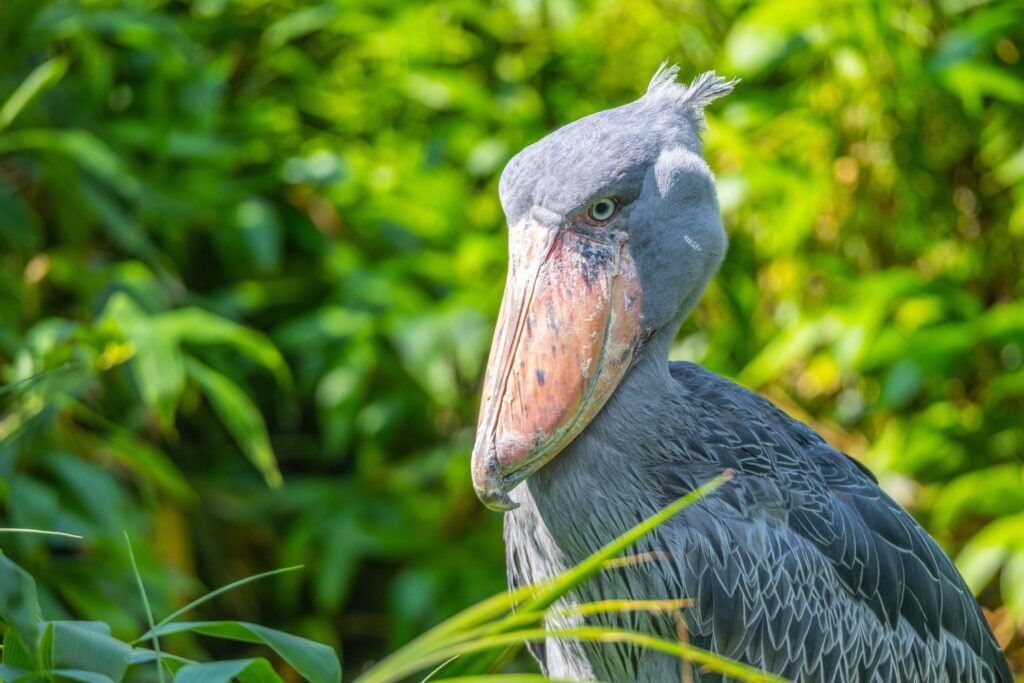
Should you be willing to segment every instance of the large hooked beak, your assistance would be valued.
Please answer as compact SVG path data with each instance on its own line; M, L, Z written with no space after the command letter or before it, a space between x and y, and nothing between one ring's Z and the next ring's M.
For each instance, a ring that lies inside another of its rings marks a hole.
M567 447L601 409L628 369L642 333L640 280L624 234L587 227L573 229L546 225L531 216L511 228L509 271L487 368L472 462L473 483L480 500L492 510L509 510L517 507L507 493Z

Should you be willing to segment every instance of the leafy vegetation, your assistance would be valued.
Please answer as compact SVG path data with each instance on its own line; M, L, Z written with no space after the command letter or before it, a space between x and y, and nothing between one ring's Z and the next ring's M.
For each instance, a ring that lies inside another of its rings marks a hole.
M414 3L244 0L6 0L0 4L0 506L2 526L58 530L87 540L19 534L0 538L6 557L32 577L46 620L105 622L110 630L67 635L128 640L149 627L123 536L127 530L154 615L168 615L211 587L287 565L308 567L235 590L197 608L196 618L267 624L341 649L351 676L466 606L500 591L505 582L499 520L474 500L467 467L481 370L503 281L506 246L496 188L499 169L514 152L561 123L635 97L666 56L692 75L711 67L744 81L710 112L707 146L732 244L725 265L673 351L760 391L877 471L882 482L954 556L1022 672L1024 633L1024 138L1024 11L1019 3L958 0L828 3L782 0L710 3L422 0ZM199 662L266 656L256 645L177 634L174 650ZM238 663L231 676L265 673Z
M199 663L161 650L160 640L172 634L187 633L257 644L269 648L309 683L341 683L341 668L336 652L330 647L257 624L235 621L177 621L179 617L216 597L250 582L302 568L294 567L267 572L232 583L193 601L156 624L130 542L126 535L128 554L150 628L129 643L113 637L107 624L98 621L44 621L32 576L0 554L0 620L6 623L0 665L0 680L15 682L34 680L68 680L83 683L120 683L138 667L154 664L161 683L170 672L177 683L206 682L279 683L283 681L267 659L260 657ZM430 669L427 679L440 677L441 669L492 669L504 659L465 657L500 650L511 653L525 642L557 637L604 642L627 642L680 657L705 669L727 674L734 679L754 683L782 683L782 679L689 645L630 631L582 625L577 627L545 630L542 619L554 609L580 616L617 611L678 611L688 600L639 601L619 600L558 607L559 598L601 570L615 571L614 561L635 561L635 556L619 557L635 541L727 481L730 475L725 473L640 523L572 569L545 584L506 591L465 610L413 640L359 678L362 683L400 682L412 675ZM478 681L545 680L541 676L476 675ZM55 532L5 529L1 531L51 535ZM152 642L152 649L140 646Z

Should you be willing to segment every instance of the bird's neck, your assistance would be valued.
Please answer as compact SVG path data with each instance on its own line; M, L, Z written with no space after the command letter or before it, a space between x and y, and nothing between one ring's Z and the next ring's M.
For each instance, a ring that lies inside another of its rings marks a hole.
M637 457L643 457L644 444L657 437L666 429L671 430L679 426L678 422L685 419L685 404L680 399L680 385L670 374L668 356L669 348L674 335L675 326L661 330L653 335L602 409L582 434L613 445L620 450L624 449ZM588 449L597 444L587 444Z
M672 443L672 435L687 424L689 419L684 391L669 373L667 355L671 337L666 333L652 338L601 411L581 434L562 452L513 492L513 498L523 506L508 519L509 542L540 543L549 549L543 553L550 560L562 558L563 569L579 561L636 523L659 509L660 501L648 478L646 465L664 455L661 451Z

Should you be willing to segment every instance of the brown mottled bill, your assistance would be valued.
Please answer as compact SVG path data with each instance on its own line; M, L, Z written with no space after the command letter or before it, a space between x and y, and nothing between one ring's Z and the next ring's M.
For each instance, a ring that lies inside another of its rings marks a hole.
M559 453L601 409L628 368L642 331L640 282L623 233L549 227L529 217L510 230L510 267L486 372L473 461L473 481L480 500L493 509L513 509L507 492Z

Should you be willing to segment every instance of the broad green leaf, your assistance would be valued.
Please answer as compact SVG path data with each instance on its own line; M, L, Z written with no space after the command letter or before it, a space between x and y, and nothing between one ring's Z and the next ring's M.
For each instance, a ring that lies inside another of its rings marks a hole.
M214 637L266 645L279 655L300 674L312 683L339 683L341 675L341 668L336 652L328 646L257 624L235 621L208 621L206 622L175 622L156 628L156 634L160 636L184 632L191 632Z
M29 656L29 661L35 662L38 639L42 618L37 596L35 581L27 572L4 555L0 554L0 618L9 625ZM14 666L19 665L5 659L4 663ZM13 632L9 629L8 636Z
M177 671L175 677L175 683L227 683L237 677L245 683L257 683L263 681L269 683L278 677L268 678L267 668L272 675L273 669L265 659L242 659L240 660L229 660L213 662L188 664Z
M261 658L256 658L251 665L240 672L238 676L239 683L282 683L282 679L275 670L268 660Z
M4 633L3 642L3 664L7 666L25 670L35 670L39 668L39 664L34 656L30 654L13 628L7 628Z
M10 666L6 664L0 664L0 680L5 681L10 681L21 678L27 674L25 670Z
M103 674L91 671L78 669L53 669L46 672L57 681L69 680L81 683L117 683L115 680Z
M244 391L230 379L192 358L187 358L186 363L187 375L200 386L217 415L249 459L271 487L281 486L282 479L262 415Z
M109 629L106 625L92 622L56 621L49 623L52 627L51 648L49 659L50 666L55 669L83 671L98 674L116 682L121 680L126 672L131 651L131 647L109 635Z

